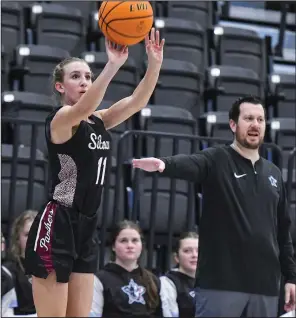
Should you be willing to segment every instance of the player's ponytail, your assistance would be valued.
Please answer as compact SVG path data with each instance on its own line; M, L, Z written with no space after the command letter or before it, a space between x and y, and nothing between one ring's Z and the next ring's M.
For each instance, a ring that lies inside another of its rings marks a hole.
M146 289L147 295L148 297L147 304L150 309L156 309L159 305L160 300L159 299L159 293L154 274L145 269L141 267L140 266L141 279L141 283Z

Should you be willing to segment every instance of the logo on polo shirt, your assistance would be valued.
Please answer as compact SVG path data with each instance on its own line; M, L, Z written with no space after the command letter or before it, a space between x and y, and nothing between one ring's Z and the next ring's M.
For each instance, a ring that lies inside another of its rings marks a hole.
M277 188L277 181L273 176L269 176L269 178L268 178L272 186Z

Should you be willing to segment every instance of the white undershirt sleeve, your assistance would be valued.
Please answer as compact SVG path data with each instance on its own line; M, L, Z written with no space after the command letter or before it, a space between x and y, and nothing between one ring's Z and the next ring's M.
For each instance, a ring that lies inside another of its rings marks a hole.
M101 282L97 276L95 276L94 283L94 288L93 299L91 308L90 317L102 317L104 302L103 290L103 286Z
M164 276L163 276L161 277L160 278L160 297L162 305L163 318L164 317L179 317L179 310L177 302L177 293L175 285L168 277Z

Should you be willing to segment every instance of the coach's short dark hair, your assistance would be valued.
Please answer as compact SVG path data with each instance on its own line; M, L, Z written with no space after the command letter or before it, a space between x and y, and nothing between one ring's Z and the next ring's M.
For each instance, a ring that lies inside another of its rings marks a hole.
M259 97L251 95L246 95L248 96L241 97L234 102L230 110L229 111L229 120L231 119L235 122L236 122L237 124L240 113L240 105L243 103L249 103L257 105L259 104L263 105L262 101ZM263 106L264 111L265 113L265 109Z

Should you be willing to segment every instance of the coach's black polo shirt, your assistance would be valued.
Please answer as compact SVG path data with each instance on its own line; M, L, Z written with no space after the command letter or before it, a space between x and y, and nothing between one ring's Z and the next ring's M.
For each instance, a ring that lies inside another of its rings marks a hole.
M207 149L194 155L180 155L162 158L166 165L163 174L171 177L190 180L202 184L202 214L199 230L199 258L196 279L196 284L199 288L235 291L273 296L278 295L280 274L280 270L289 282L296 283L296 266L293 257L293 249L289 232L290 220L287 207L285 190L280 171L273 163L261 158L253 165L251 161L242 156L230 146L220 146Z

